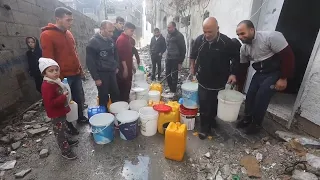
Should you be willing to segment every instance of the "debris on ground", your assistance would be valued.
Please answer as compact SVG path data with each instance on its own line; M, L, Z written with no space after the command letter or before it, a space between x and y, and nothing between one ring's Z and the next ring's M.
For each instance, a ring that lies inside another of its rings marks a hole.
M207 159L211 158L211 155L208 151L205 155L205 157L209 158Z
M294 170L292 177L292 180L318 180L317 176L311 173L299 170Z
M310 166L313 166L311 167L318 169L316 170L320 170L320 157L314 155L309 153L307 153L306 156L306 160Z
M48 157L49 153L49 150L47 149L42 149L39 154L40 158L44 158Z
M295 140L301 144L306 147L315 148L320 148L320 140L313 138L299 135L289 132L280 131L276 131L275 134L279 136L282 139L288 142L289 142L294 139Z
M30 173L32 169L30 167L29 169L23 170L18 173L15 174L16 179L17 178L21 178L25 177L28 173Z
M17 142L16 142L11 145L12 149L12 150L16 150L21 146L21 142L19 141Z
M39 134L47 132L49 129L46 127L41 127L43 128L29 130L27 131L30 136L32 136L39 135Z
M15 160L11 160L13 161L8 161L2 165L0 166L0 170L9 170L14 168L17 161Z
M245 167L247 175L250 177L259 178L263 177L262 176L258 160L255 157L251 156L245 156L241 159L240 164Z
M300 144L296 139L291 139L288 143L287 145L287 149L291 151L295 151L298 156L302 156L301 157L306 155L307 153L307 151L302 144Z

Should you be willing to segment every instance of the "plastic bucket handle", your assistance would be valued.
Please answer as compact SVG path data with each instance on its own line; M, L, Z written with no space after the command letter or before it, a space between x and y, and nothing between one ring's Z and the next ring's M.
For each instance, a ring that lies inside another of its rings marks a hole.
M96 132L92 131L92 127L91 129L91 133L96 134L100 133L106 129L106 128L110 125L106 126L100 131L94 131Z

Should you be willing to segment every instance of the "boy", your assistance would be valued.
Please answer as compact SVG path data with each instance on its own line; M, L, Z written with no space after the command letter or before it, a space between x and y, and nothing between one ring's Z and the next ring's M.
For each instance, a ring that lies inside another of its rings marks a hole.
M66 120L66 115L70 110L68 103L70 102L71 98L67 89L63 84L59 78L60 74L60 68L56 61L48 58L39 58L39 68L42 75L44 76L41 91L42 89L42 94L44 106L48 117L52 119L53 129L55 135L60 149L62 153L62 157L67 159L72 160L77 158L76 154L73 153L70 147L78 144L77 139L76 141L68 140L66 133L67 129Z

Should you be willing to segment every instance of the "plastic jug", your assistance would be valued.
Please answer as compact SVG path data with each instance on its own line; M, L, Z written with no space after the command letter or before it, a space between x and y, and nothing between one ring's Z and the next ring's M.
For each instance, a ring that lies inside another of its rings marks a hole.
M150 91L153 91L151 90L155 91L159 91L161 95L163 90L163 89L161 84L159 83L152 83L150 86Z
M185 124L181 124L180 122L173 123L175 122L171 122L167 128L165 134L165 143L164 150L165 158L178 161L182 161L183 158L185 153L186 148L187 136L187 128Z
M166 105L170 106L172 109L171 111L167 112L159 112L158 127L158 131L160 134L164 134L163 124L170 122L179 122L180 120L180 111L179 113L180 104L178 102L174 101L169 101Z
M72 98L71 89L68 83L68 82L67 78L64 78L62 82L68 90L69 93L67 99L68 97L67 101L68 99L68 102L70 102Z
M109 109L109 108L112 103L110 96L109 94L109 100L107 104L107 108ZM101 105L100 104L99 96L97 96L97 106Z

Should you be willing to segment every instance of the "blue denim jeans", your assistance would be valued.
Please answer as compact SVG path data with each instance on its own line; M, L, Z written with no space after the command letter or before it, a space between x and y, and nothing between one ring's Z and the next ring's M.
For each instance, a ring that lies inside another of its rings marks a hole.
M246 96L245 107L245 115L250 116L252 116L253 120L253 122L257 124L257 125L261 125L261 124L263 120L269 104L272 97L276 92L274 88L275 83L277 82L280 77L280 72L264 73L257 73L259 72L255 73L253 77L249 88Z
M84 116L83 113L83 103L84 105L83 93L82 80L80 75L76 75L74 76L69 76L67 77L68 83L70 87L73 101L75 101L78 105L78 117L80 118Z

